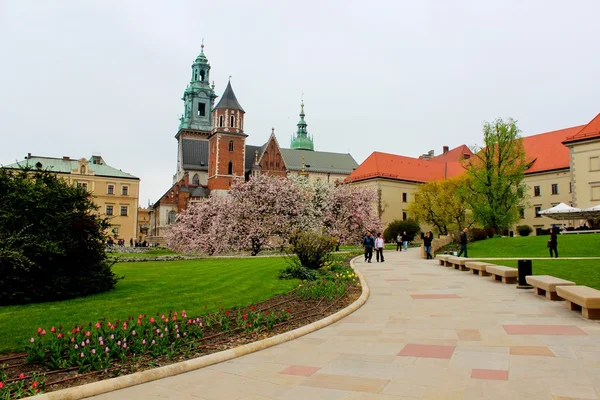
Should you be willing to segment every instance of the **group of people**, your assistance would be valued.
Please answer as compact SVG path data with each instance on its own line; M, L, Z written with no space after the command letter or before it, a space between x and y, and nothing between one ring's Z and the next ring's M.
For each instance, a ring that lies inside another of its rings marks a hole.
M396 238L396 242L397 246L396 251L400 251L404 248L405 251L408 250L408 244L409 238L406 231L404 231L401 235L399 232Z
M370 232L369 231L363 239L362 244L365 250L365 262L371 263L373 252L374 248L376 252L376 262L384 262L384 256L383 252L385 243L381 233L378 233L376 238Z

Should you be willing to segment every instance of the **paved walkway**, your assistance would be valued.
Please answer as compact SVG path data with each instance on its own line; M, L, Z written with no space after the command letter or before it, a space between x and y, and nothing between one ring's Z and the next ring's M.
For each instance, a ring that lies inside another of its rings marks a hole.
M552 302L523 290L468 273L438 266L437 262L418 259L418 248L407 252L386 252L386 263L357 264L371 287L371 297L361 309L331 326L290 342L203 369L95 397L94 399L250 399L313 400L323 399L366 400L423 399L524 399L600 399L600 324L582 319L579 313L564 309L560 302Z

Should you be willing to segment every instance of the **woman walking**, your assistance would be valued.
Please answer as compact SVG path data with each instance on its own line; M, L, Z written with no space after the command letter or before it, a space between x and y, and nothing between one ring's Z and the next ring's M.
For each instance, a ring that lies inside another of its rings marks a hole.
M375 242L376 257L376 261L379 262L379 261L384 262L384 257L383 253L384 247L384 240L381 233L378 233Z

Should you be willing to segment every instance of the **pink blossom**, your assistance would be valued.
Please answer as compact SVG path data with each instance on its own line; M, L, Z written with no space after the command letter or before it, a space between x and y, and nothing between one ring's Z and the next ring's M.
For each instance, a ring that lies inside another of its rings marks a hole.
M152 340L151 344L154 345L156 343L155 340Z
M147 344L146 343L146 339L143 339L142 342L143 345Z
M31 344L32 343L36 342L35 341L35 340L32 336L30 339Z
M160 336L162 339L164 336L164 334L161 333Z
M46 331L44 330L42 330L41 335L46 335Z
M81 359L82 358L84 358L84 354L82 351L80 354Z
M110 336L111 340L114 340L114 334L110 334L112 335Z
M123 348L127 348L127 344L125 342L123 345Z
M74 348L76 351L79 347L77 344L75 344Z
M109 352L109 348L107 347L105 347L105 352Z
M117 341L117 345L120 346L121 346L121 341L119 341L121 340Z
M153 317L151 317L150 320L151 323L154 323L155 321Z
M92 349L91 352L92 354L96 354L96 350L94 349Z
M132 330L131 334L133 335L131 336L135 336L136 334L135 330Z

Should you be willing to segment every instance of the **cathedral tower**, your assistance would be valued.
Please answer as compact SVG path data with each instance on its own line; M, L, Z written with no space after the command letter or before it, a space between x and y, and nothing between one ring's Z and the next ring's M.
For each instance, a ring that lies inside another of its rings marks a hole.
M303 100L301 104L300 120L297 125L298 129L296 134L292 136L290 148L293 149L307 150L314 151L314 146L312 137L308 135L307 128L307 124L304 119L305 115L304 110L304 105Z
M238 101L229 82L220 100L212 112L213 128L209 141L209 153L208 186L210 190L229 190L233 176L244 177L245 169L245 140L247 136L243 129L245 112Z
M176 180L180 180L184 173L183 168L183 143L184 139L200 140L207 140L210 135L213 124L211 111L213 107L216 96L214 92L214 85L209 84L210 65L207 58L204 53L204 46L202 43L201 52L197 57L192 65L192 69L191 80L184 92L182 99L184 102L184 113L180 118L180 123L178 131L175 137L178 141L178 155Z

